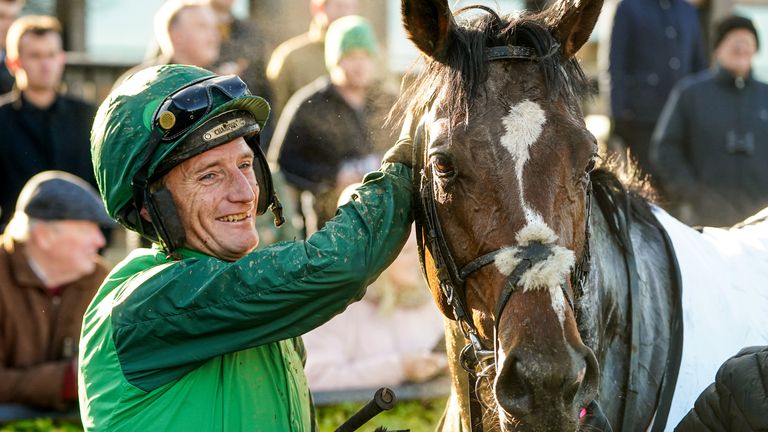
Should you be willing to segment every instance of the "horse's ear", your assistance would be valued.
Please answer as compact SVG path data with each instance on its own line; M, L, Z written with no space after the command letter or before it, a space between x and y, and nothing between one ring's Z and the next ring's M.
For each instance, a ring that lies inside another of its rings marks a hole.
M553 5L547 15L547 24L554 35L560 42L565 58L572 58L576 53L588 39L594 27L601 10L603 4L603 0L560 0Z
M452 40L455 22L447 0L401 0L401 11L403 24L408 38L413 42L422 53L438 61L442 60Z

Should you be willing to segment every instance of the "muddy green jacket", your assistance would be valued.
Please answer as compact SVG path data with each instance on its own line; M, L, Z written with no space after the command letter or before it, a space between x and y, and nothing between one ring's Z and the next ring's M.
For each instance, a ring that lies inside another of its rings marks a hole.
M181 250L182 260L170 260L159 250L137 249L112 271L86 311L81 338L79 383L82 420L87 431L306 431L311 429L309 394L300 358L290 339L319 326L360 298L365 289L392 260L409 234L411 189L409 169L400 164L385 164L382 172L369 174L357 194L359 198L342 207L337 216L306 241L280 243L254 252L235 262L227 262L193 251Z

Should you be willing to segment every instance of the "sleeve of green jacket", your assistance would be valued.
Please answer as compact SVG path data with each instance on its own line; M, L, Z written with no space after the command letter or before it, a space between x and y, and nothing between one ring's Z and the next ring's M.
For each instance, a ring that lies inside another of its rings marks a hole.
M385 164L380 172L369 174L357 192L358 197L340 209L336 217L306 241L286 242L258 250L235 262L227 262L201 255L158 265L127 279L112 311L113 338L124 375L134 385L146 391L178 378L212 357L300 335L327 321L363 295L365 289L394 258L408 236L412 219L410 171L401 164Z

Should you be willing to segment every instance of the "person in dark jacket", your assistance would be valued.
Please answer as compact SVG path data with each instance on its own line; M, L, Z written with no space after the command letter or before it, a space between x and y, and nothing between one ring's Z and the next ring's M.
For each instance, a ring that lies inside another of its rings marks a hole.
M287 183L299 191L308 191L314 196L314 211L317 216L317 224L307 223L306 229L311 233L334 215L340 192L350 184L361 181L363 175L375 167L392 136L390 131L382 127L388 111L394 102L394 96L388 96L374 80L375 56L377 48L372 28L365 18L352 15L335 20L329 27L326 37L325 54L329 77L322 77L300 90L289 102L278 123L270 148L270 156L277 161ZM305 218L309 212L304 207Z
M610 86L610 105L613 124L612 138L626 146L642 171L650 174L648 150L655 125L668 95L675 84L686 75L703 70L708 65L697 10L687 0L622 0L617 6L610 39L609 64Z
M62 45L60 24L55 18L46 16L25 16L15 21L8 32L7 61L11 72L15 75L17 90L10 93L0 103L0 192L0 206L3 210L0 216L0 232L13 214L15 201L25 182L41 171L54 169L69 172L96 186L90 155L89 135L96 109L86 102L59 93L65 59Z
M752 74L752 60L758 48L758 35L752 22L746 18L734 16L720 21L714 39L716 64L714 68L685 79L675 88L665 107L654 136L651 155L658 184L671 201L670 212L690 225L726 226L732 225L750 216L768 205L768 84L756 80Z
M5 48L7 31L12 23L18 16L24 4L24 0L0 0L0 95L5 94L11 91L15 80L8 70L5 61L6 55Z
M745 348L725 362L718 371L714 382L702 392L692 409L675 428L675 432L695 432L704 431L717 432L738 431L743 432L768 430L768 346L756 346Z
M95 189L78 177L61 171L45 171L32 177L22 190L16 206L17 210L4 234L0 236L0 422L29 418L58 416L75 409L77 397L76 369L79 335L85 309L108 272L98 252L106 243L99 228L113 225Z

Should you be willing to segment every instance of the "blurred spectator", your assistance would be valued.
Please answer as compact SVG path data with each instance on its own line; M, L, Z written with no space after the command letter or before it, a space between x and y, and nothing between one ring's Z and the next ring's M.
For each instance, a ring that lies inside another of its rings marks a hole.
M768 431L768 346L755 346L742 349L739 353L725 361L716 374L715 382L705 389L697 399L693 408L675 428L675 432L723 431Z
M254 22L247 19L240 19L234 16L232 12L234 0L210 0L210 4L216 14L221 37L220 53L217 65L213 68L219 75L235 74L241 77L246 83L253 94L261 96L269 102L271 98L271 90L266 77L265 45L263 35Z
M76 364L79 336L84 311L108 272L97 253L106 243L99 227L112 225L99 196L91 186L76 176L60 171L45 171L31 178L20 194L15 213L4 235L0 235L0 368L0 421L43 416L55 416L53 411L75 409L77 397Z
M408 382L424 382L447 370L447 358L444 350L435 350L441 343L444 334L443 319L434 304L420 271L415 231L411 235L400 254L394 261L368 289L362 300L349 306L346 310L327 323L307 333L303 337L307 353L305 369L310 389L314 391L339 390L385 386L395 386Z
M24 0L0 0L0 95L7 93L13 88L14 80L5 63L6 55L5 45L7 32L12 23L18 16L25 2Z
M271 103L273 99L271 87L266 77L266 48L263 35L253 20L236 18L231 11L235 0L210 0L211 5L216 13L221 37L221 50L218 62L213 70L222 75L235 74L241 77L246 83L253 94L258 95ZM277 119L271 115L265 127L261 132L261 143L262 149L266 149L271 138Z
M373 31L368 21L358 16L347 16L334 21L329 28L326 39L325 62L330 75L319 78L292 97L279 121L270 149L271 158L276 159L288 184L299 191L310 191L314 197L314 212L317 218L316 225L306 224L307 233L311 233L334 215L339 194L349 184L361 181L364 174L375 169L383 153L392 141L391 131L382 128L387 112L394 102L394 96L387 94L374 82L377 46ZM308 209L302 208L305 217Z
M0 186L0 206L3 210L0 220L0 232L13 213L15 201L25 182L34 175L42 171L53 169L70 172L95 185L90 152L89 135L95 112L95 108L81 100L58 93L66 57L62 49L61 28L56 18L45 16L24 16L14 22L7 34L7 66L16 79L16 90L3 97L0 103Z
M672 88L678 80L687 75L705 69L708 63L706 58L697 10L687 0L622 0L617 6L610 40L609 61L610 87L610 103L613 126L611 141L617 145L616 141L630 150L631 155L645 174L650 173L648 154L651 137L660 112Z
M211 69L219 59L221 39L218 27L218 20L216 14L210 4L210 0L166 0L154 15L154 26L155 36L160 49L160 56L132 68L121 76L114 84L113 89L118 87L126 78L147 67L166 64L186 64Z
M716 63L713 68L685 79L674 89L664 109L656 131L651 155L659 184L675 206L669 210L674 215L690 225L726 226L734 224L768 206L768 130L768 85L754 79L752 75L752 60L759 46L756 29L749 19L734 16L723 19L717 27L714 37Z
M267 77L271 84L273 93L272 108L272 115L275 119L279 119L287 102L297 91L317 78L326 74L324 48L325 33L330 23L341 17L357 13L358 5L358 0L310 0L310 7L312 18L308 32L285 41L276 48L271 57L267 69Z

